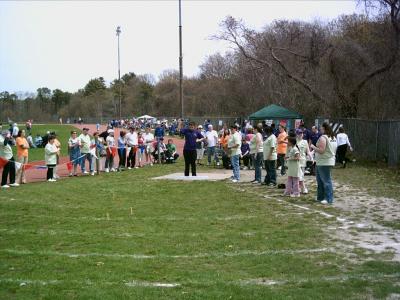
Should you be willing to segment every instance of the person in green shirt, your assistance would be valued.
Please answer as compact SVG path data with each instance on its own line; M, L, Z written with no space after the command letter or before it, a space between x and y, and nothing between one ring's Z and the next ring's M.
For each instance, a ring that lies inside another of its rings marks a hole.
M178 159L179 155L176 150L176 145L174 144L172 139L169 139L167 144L166 147L167 148L166 155L166 162L169 163L174 163Z

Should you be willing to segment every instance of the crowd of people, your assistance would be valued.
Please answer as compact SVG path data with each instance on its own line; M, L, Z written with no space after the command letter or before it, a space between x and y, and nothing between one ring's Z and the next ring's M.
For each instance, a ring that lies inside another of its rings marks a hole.
M304 178L306 174L316 174L318 187L317 200L323 204L333 203L333 191L331 175L331 169L337 161L344 167L346 166L346 152L348 148L352 151L352 147L343 127L339 127L339 133L335 136L329 123L323 123L319 130L315 125L309 131L302 122L298 129L293 129L287 132L285 124L279 124L277 129L273 123L269 126L264 122L253 127L248 123L240 129L238 124L233 124L229 130L226 125L217 133L209 123L204 130L202 125L197 126L192 122L187 129L180 131L185 137L184 155L185 161L185 176L189 176L189 169L191 168L192 176L196 176L196 164L201 164L204 153L206 153L208 166L213 162L218 167L221 159L223 167L233 170L232 183L240 182L240 169L254 169L254 179L250 182L273 187L277 187L277 170L281 176L287 175L284 196L295 197L308 193ZM262 168L266 169L266 175L262 180Z
M316 174L318 187L317 200L323 203L333 203L333 195L331 169L336 161L346 168L346 151L352 148L348 137L341 126L336 136L328 123L323 123L319 130L315 125L309 131L302 123L297 129L287 132L285 124L279 124L277 129L273 123L269 127L265 122L252 126L246 122L241 129L237 123L229 128L225 125L217 132L211 123L197 126L192 122L185 128L181 123L178 133L186 138L183 153L185 164L184 176L189 176L191 170L192 176L196 176L196 165L201 165L205 154L208 165L222 166L233 171L232 182L239 182L241 169L254 170L254 178L251 183L277 187L277 171L282 176L287 175L284 196L297 197L308 192L304 179L305 174ZM69 176L78 176L78 166L82 174L95 175L95 162L98 161L97 171L111 172L142 167L146 164L151 166L155 163L173 163L180 157L172 139L164 142L166 126L158 121L154 130L150 126L138 127L133 124L119 129L119 137L114 137L114 124L110 124L104 132L95 131L91 136L88 128L83 128L82 132L72 131L68 143L69 160L66 164L69 171ZM6 130L2 130L0 137L0 158L3 169L1 187L6 188L26 183L25 168L28 164L28 150L36 146L27 130L21 129L14 123ZM60 160L61 144L54 132L49 132L41 138L47 170L47 181L52 182L58 179L57 170ZM17 150L17 157L13 156L13 145ZM117 165L114 158L118 155L119 160ZM262 178L262 168L267 174Z

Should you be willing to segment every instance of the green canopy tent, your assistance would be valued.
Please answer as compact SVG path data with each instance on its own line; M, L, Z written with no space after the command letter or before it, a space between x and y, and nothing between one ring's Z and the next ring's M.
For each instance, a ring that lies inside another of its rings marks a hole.
M302 119L302 115L296 112L277 105L273 104L270 105L265 107L249 116L250 121L251 120L269 120L278 119L283 120L298 119Z

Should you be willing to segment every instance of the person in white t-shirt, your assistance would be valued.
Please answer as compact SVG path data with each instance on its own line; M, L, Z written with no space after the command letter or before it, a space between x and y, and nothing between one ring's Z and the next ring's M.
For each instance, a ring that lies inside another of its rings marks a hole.
M215 160L217 166L219 166L220 165L218 155L216 149L218 146L218 134L214 129L213 131L213 127L210 123L210 125L208 125L208 130L205 134L205 136L207 144L207 151L208 165L211 165L211 157L214 156L214 162Z
M127 164L128 169L130 169L135 168L136 160L136 153L138 149L138 135L136 131L135 127L131 126L129 129L129 133L127 133L125 137L126 139L126 143L128 147L130 150L128 155Z
M83 174L89 174L86 170L85 165L86 160L90 161L89 162L90 175L94 175L94 168L92 156L90 152L90 148L91 140L90 136L88 133L89 129L87 128L83 128L82 134L80 134L78 138L80 142L80 150L82 157L80 163L81 161L81 169Z
M232 182L237 183L235 182L239 182L240 178L240 165L239 163L241 151L241 135L238 131L238 127L237 125L233 125L231 126L232 132L228 141L228 149L230 150L231 154L231 162L233 171L233 175Z
M150 166L154 165L153 164L152 152L154 151L153 143L154 141L154 136L151 132L151 130L149 126L147 126L145 130L145 132L142 136L145 144L146 149L145 152L146 164L150 163Z
M339 128L339 132L336 137L337 141L337 153L336 151L337 157L337 161L342 164L343 168L347 167L346 166L346 154L348 147L352 152L353 150L353 149L350 143L348 136L345 132L343 127L342 126Z

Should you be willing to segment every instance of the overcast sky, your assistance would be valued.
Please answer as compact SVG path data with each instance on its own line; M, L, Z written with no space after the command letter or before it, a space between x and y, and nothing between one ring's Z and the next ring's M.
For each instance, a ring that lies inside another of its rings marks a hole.
M115 32L117 25L121 26L122 32L120 37L121 55L121 73L151 74L156 78L165 70L178 69L178 0L170 1L87 1L0 1L0 91L35 91L39 87L58 88L72 92L82 87L92 78L103 76L108 83L117 77L117 38ZM210 36L218 32L220 22L228 15L243 19L245 23L255 29L259 29L276 19L283 19L311 21L316 19L328 21L342 14L350 14L360 10L352 0L332 1L218 1L182 0L184 75L191 76L197 74L200 65L208 55L218 52L223 53L229 49L227 44L219 41L210 40Z

